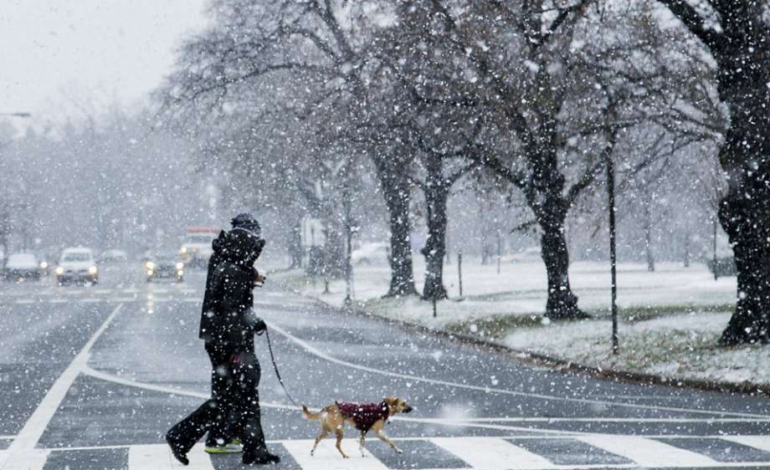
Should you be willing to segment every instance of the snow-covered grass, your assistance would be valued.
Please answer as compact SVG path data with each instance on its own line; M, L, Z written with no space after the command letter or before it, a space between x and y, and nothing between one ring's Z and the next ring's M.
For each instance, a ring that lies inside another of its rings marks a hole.
M575 262L570 269L570 278L581 308L593 315L592 320L550 323L542 319L547 293L545 270L541 263L503 263L498 274L497 265L482 266L477 260L467 260L463 266L463 298L459 297L457 263L445 267L445 280L451 299L437 303L437 316L433 318L433 305L418 298L382 298L389 286L389 270L387 266L356 266L354 280L355 306L372 314L420 325L483 337L517 349L549 355L595 367L656 374L670 377L770 384L770 346L752 346L727 349L715 347L719 335L729 319L736 295L736 278L722 278L716 282L703 264L694 264L688 269L677 263L658 263L656 272L649 272L643 264L623 264L618 267L618 300L620 319L620 355L612 356L610 342L611 324L609 319L610 287L609 267L604 262ZM311 296L335 306L344 305L345 281L331 281L326 294L324 280L309 278L296 271L280 275L284 282L304 295ZM415 264L415 277L421 286L425 267L418 258Z

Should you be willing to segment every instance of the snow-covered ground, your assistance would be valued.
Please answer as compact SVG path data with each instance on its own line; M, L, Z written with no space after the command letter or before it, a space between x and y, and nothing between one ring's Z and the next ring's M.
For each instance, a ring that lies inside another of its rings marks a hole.
M547 286L545 268L541 262L503 263L498 274L496 265L481 265L476 259L463 262L463 298L459 297L458 271L456 262L445 267L444 279L451 299L437 303L438 317L432 318L432 304L414 298L406 299L380 299L389 290L389 268L385 266L356 266L354 270L354 297L373 313L434 327L442 327L459 322L499 315L540 315L545 309ZM648 272L644 264L624 264L619 267L618 283L619 291L618 303L621 308L638 310L653 309L681 310L687 307L712 309L716 306L727 311L734 302L736 290L735 278L722 278L716 282L703 264L693 264L689 269L675 263L658 263L656 272ZM579 305L586 311L599 314L609 311L610 299L610 278L608 264L595 262L579 262L573 264L570 271L572 286L579 298ZM335 306L342 306L345 295L345 281L332 281L329 287L330 293L324 294L324 282L321 278L309 279L295 272L288 274L289 285L306 295L316 297ZM415 276L419 289L424 275L424 265L418 257L415 261Z
M541 353L597 367L656 374L671 377L704 379L737 382L770 383L770 346L755 346L726 349L714 347L719 335L729 319L736 294L736 281L734 277L715 280L703 264L694 264L685 269L680 263L658 263L656 272L649 272L644 264L621 264L618 277L620 316L620 355L612 356L610 344L611 324L609 320L610 284L609 269L606 263L576 262L569 271L581 308L595 316L592 320L551 324L541 318L546 299L547 285L544 266L540 262L502 263L499 274L496 264L483 266L476 259L463 262L463 297L459 298L459 288L457 263L445 266L445 280L451 299L437 303L437 317L433 317L433 304L415 298L399 299L382 299L389 286L389 268L385 265L355 267L354 290L356 305L369 313L412 323L485 337L517 349ZM344 305L345 281L330 281L328 294L323 279L311 279L294 270L277 276L294 289L335 306ZM419 287L424 276L424 265L418 257L415 264L415 277Z

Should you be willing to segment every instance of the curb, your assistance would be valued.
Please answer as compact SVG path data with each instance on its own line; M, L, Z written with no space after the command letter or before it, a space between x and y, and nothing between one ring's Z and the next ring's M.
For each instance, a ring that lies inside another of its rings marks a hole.
M729 382L669 377L659 375L611 369L604 369L530 351L518 350L499 343L475 336L458 333L452 333L442 329L435 329L407 321L375 315L355 306L335 307L318 298L304 295L294 289L288 289L301 296L314 300L325 308L347 314L362 316L416 331L482 348L506 355L525 363L548 367L561 372L587 376L603 380L642 385L652 385L728 394L738 394L770 397L770 384L759 384L748 382Z

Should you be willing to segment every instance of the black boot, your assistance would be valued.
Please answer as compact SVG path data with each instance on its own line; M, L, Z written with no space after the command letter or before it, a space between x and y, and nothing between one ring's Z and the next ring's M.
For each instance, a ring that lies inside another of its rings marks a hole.
M167 434L165 437L166 441L170 447L173 455L181 464L185 466L189 465L189 460L186 455L187 453L174 439L174 438Z
M280 456L273 454L266 450L259 451L255 453L250 453L244 452L242 459L242 463L245 465L255 465L278 464L280 461Z

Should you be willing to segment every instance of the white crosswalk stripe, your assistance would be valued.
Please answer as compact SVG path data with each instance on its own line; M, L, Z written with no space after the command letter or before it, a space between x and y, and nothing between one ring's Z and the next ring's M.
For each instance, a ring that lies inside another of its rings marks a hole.
M7 451L0 453L0 467L3 470L41 470L44 466L51 451L39 449L33 450L27 450L11 455L11 452Z
M702 467L719 466L720 463L706 456L679 448L651 439L634 436L602 435L594 435L590 436L581 436L576 439L612 453L629 459L643 467Z
M493 470L557 470L681 468L770 468L770 436L704 436L704 439L722 439L768 452L768 461L756 462L756 457L741 461L734 455L730 461L719 462L699 453L673 446L652 438L615 435L586 435L555 438L561 441L568 440L578 441L631 461L583 464L563 462L564 454L560 452L561 464L555 464L545 452L525 449L525 441L533 442L532 438L516 440L516 437L488 437L408 438L402 441L416 441L430 443L474 469ZM343 441L343 449L351 457L344 460L335 447L335 440L332 436L320 444L314 456L309 455L314 440L269 441L270 449L283 455L285 460L279 468L300 468L304 470L386 470L390 468L385 462L402 461L397 468L403 468L404 462L413 461L409 469L451 470L437 466L431 461L407 452L398 457L382 444L376 441L367 443L366 457L361 457L356 439L350 438ZM195 470L212 470L218 467L213 462L222 457L205 454L203 444L195 446L189 454L190 466L184 467L174 459L168 446L164 444L128 446L123 462L111 462L107 465L130 470L164 470L184 468ZM75 451L79 452L100 451L105 447L67 449L29 449L13 454L6 450L0 450L0 470L43 470L47 461L58 454ZM694 439L686 438L680 441L684 447Z
M185 467L174 458L170 451L169 447L165 445L143 445L141 446L133 446L129 449L128 464L129 470L160 470L180 468L184 468L194 470L214 470L210 457L206 454L202 445L196 445L189 453L190 465Z
M722 439L758 449L765 451L770 452L770 436L723 436Z
M551 469L557 467L544 457L535 454L499 438L480 437L463 439L447 438L435 438L430 441L455 455L473 467L491 470L518 470Z
M388 470L387 466L381 462L368 451L364 451L366 457L362 457L358 449L357 440L348 439L341 444L345 453L349 455L350 459L343 459L335 446L335 440L333 436L321 442L316 450L315 455L311 456L310 451L313 445L314 440L300 440L284 442L283 445L302 469L354 470Z

